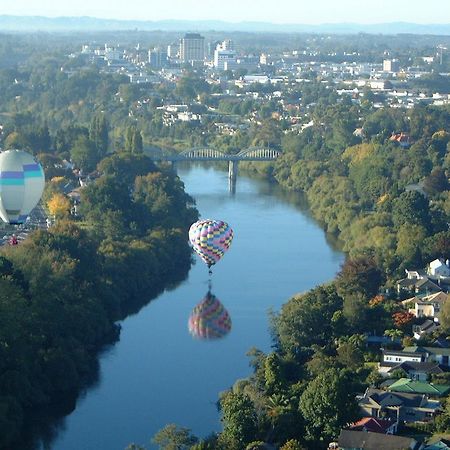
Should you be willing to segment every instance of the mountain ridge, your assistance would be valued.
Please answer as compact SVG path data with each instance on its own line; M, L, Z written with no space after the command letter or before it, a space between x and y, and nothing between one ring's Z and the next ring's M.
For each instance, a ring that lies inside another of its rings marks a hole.
M136 29L140 31L234 31L286 33L325 33L348 34L364 33L373 34L415 34L450 35L450 23L436 24L421 24L406 22L396 22L372 24L346 23L327 23L315 25L305 24L284 24L254 21L230 22L215 20L190 21L186 20L127 20L98 18L89 16L67 17L22 16L0 15L0 32L9 31L103 31Z

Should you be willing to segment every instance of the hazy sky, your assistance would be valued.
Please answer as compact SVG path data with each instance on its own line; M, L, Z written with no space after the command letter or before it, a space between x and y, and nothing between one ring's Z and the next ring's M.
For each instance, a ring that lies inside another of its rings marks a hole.
M83 0L0 0L0 14L21 15L64 16L89 16L106 18L152 20L171 19L204 20L213 19L233 22L248 21L264 21L280 23L298 23L313 24L339 22L375 23L399 21L421 23L450 23L450 0L221 0Z

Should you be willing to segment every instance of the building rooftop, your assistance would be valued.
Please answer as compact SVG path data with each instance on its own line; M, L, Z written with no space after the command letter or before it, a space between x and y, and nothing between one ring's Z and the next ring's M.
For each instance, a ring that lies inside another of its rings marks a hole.
M389 391L410 393L423 394L438 396L443 396L447 395L450 391L450 385L442 385L412 380L408 378L401 378L387 388Z
M374 433L361 431L347 430L341 430L338 442L341 449L345 449L384 450L394 450L415 449L417 444L414 439L406 437L395 436L378 433Z

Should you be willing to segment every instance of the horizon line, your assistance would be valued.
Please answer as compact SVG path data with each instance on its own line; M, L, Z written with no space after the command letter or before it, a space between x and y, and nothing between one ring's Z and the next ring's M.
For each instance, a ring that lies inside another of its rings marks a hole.
M256 21L252 20L236 21L216 19L177 19L173 18L157 19L134 19L128 18L102 17L86 15L59 15L55 16L28 14L0 14L0 17L19 18L40 18L52 20L63 19L86 19L125 22L154 23L163 22L183 22L204 23L213 22L232 25L259 24L266 24L280 26L311 26L315 27L335 25L344 25L349 26L353 25L364 26L371 26L397 24L424 26L431 26L435 25L440 26L450 25L450 21L444 22L428 22L424 23L418 22L401 21L357 22L348 22L344 21L332 22L310 23L290 22L276 22L261 20Z

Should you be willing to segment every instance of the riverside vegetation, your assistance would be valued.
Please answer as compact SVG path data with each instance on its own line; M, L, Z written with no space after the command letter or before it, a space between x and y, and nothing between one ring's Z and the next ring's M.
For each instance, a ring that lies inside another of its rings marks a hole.
M306 195L312 212L328 232L337 235L349 257L334 281L291 299L272 319L273 352L266 354L254 348L248 354L255 373L219 396L223 431L200 441L185 429L170 424L153 438L163 448L222 449L258 449L268 442L283 449L320 449L336 438L342 426L358 417L354 394L381 381L373 366L379 356L365 347L366 333L404 337L406 343L412 343L412 324L392 289L394 281L403 276L404 268L418 268L437 257L449 257L450 193L448 179L450 164L450 106L420 105L412 109L374 107L379 96L368 89L360 102L326 87L312 71L296 89L282 88L282 94L300 103L312 125L301 133L291 132L286 121L277 119L281 107L274 98L268 102L215 100L215 90L197 72L189 70L175 83L162 83L155 86L132 85L121 75L103 74L80 59L67 60L62 52L71 46L59 37L57 50L50 50L46 43L19 38L15 57L22 63L0 70L1 104L4 120L2 147L21 147L38 155L50 180L44 198L62 218L49 232L36 232L18 249L4 249L2 262L0 376L1 387L0 414L0 436L10 442L16 438L30 405L44 405L78 389L81 379L91 373L99 345L117 334L113 322L133 306L140 293L161 288L160 280L171 281L171 275L189 267L189 251L178 229L183 229L197 216L177 179L165 170L157 170L142 153L143 147L156 144L177 148L209 144L229 154L252 145L268 145L283 150L283 156L274 164L241 166L249 172L267 177L285 188ZM250 126L230 136L218 135L210 122L165 127L158 107L163 100L194 103L201 110L211 107L246 118L255 117ZM82 191L81 211L83 222L64 221L67 211L62 186L71 180L61 161L69 158L86 173L97 168L102 177ZM450 404L428 431L450 431ZM410 145L404 148L389 138L400 131L410 136ZM441 330L444 337L450 334L450 311L444 311ZM424 78L424 89L433 89L441 77ZM147 267L148 274L133 272L130 266ZM262 92L273 87L251 87ZM75 72L67 77L61 68ZM178 264L173 265L175 251Z
M40 414L46 414L49 407L64 403L72 408L80 388L94 380L98 369L97 356L103 346L116 340L120 331L116 321L137 310L163 289L183 279L190 267L191 257L186 235L189 226L198 216L179 179L170 172L158 170L147 157L125 152L105 158L99 165L102 175L82 191L81 207L82 219L71 217L68 211L59 211L58 222L47 231L35 231L19 246L1 249L0 261L0 449L23 448L31 442L25 442L32 427L48 426L35 418ZM50 181L47 191L55 188Z

